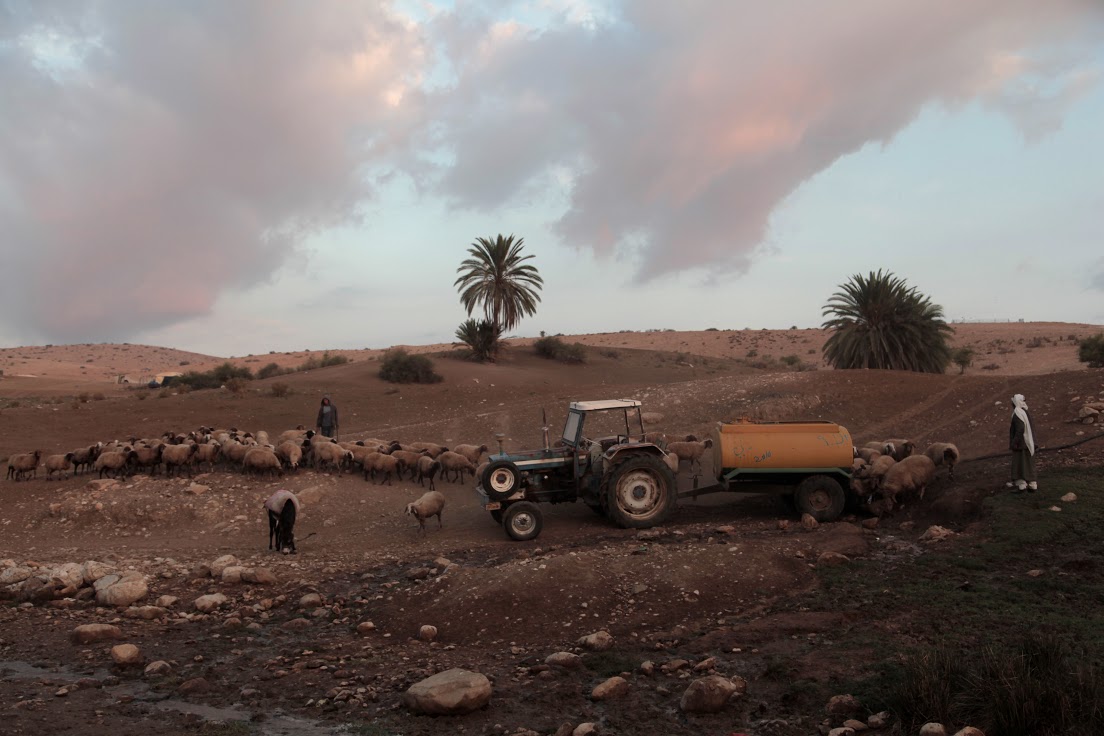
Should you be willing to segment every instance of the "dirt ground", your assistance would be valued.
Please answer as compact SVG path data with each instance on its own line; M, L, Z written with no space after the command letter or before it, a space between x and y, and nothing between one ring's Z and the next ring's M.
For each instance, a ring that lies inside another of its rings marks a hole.
M967 532L980 517L980 499L1002 490L1006 459L968 461L1003 452L1012 393L1028 396L1041 446L1055 448L1095 437L1098 428L1072 422L1082 402L1104 398L1104 374L1080 367L1071 338L1100 330L1083 324L960 325L957 340L978 350L975 366L962 375L917 375L875 371L790 370L762 356L799 355L816 364L823 335L819 330L609 334L577 337L591 348L586 365L568 366L539 359L517 340L497 365L478 365L446 357L435 360L444 382L427 386L392 386L377 378L378 354L350 351L353 363L251 383L239 397L222 390L182 393L118 387L113 375L210 367L221 359L141 346L73 346L0 350L0 458L37 448L49 454L115 438L148 437L205 425L277 432L313 421L321 393L332 394L342 416L341 439L375 436L411 441L487 443L503 431L507 450L539 446L542 408L556 432L570 400L633 397L664 417L655 429L704 434L719 418L831 419L849 427L857 442L894 436L957 443L965 459L953 483L942 472L923 502L868 530L854 517L805 533L770 495L715 495L683 503L672 522L640 533L616 528L581 505L547 506L541 538L529 543L511 542L478 504L470 483L438 483L448 499L441 531L433 521L424 536L402 508L424 490L412 481L379 486L354 475L308 472L262 481L225 468L183 479L135 475L115 487L92 491L87 477L0 483L0 558L41 567L97 560L148 576L147 607L166 595L179 600L146 618L73 599L0 606L0 733L146 734L154 717L160 734L320 734L553 733L563 723L593 722L610 734L813 734L824 713L790 704L764 674L789 658L825 684L848 675L855 664L830 657L832 635L867 614L788 611L779 603L819 585L814 563L823 552L907 561L930 523ZM483 672L495 683L490 707L452 719L409 715L399 700L411 683L453 666ZM88 623L115 623L148 661L170 661L172 673L158 678L111 662L108 642L79 646L68 639L73 627ZM268 553L262 501L277 488L291 489L303 500L297 556ZM749 693L716 715L688 716L678 706L688 682L706 672L746 678ZM204 575L214 559L227 554L275 573L275 584L224 583ZM1104 440L1039 454L1041 469L1104 464ZM618 673L631 682L627 696L601 703L589 697L593 686ZM616 644L608 652L585 653L575 640L598 630L610 631ZM563 649L585 655L581 669L548 668L545 657ZM229 602L213 614L198 614L191 602L207 593L223 593ZM181 693L180 685L202 676L209 690ZM258 357L296 366L306 354ZM439 630L431 644L416 638L425 623ZM289 384L289 397L271 396L274 381ZM308 592L321 595L321 607L299 605Z

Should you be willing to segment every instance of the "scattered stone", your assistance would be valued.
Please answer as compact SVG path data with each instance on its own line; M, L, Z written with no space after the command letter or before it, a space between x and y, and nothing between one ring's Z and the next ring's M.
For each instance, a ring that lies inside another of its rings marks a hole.
M835 552L828 551L821 554L818 558L816 563L817 567L834 567L843 565L851 562L850 558L845 555Z
M1057 506L1052 506L1047 510L1054 512L1061 512L1061 508Z
M280 628L287 630L300 630L308 628L312 625L309 620L305 618L297 618L286 621Z
M28 567L16 566L14 567L9 567L0 573L0 585L11 585L25 581L33 575L34 571Z
M1045 572L1041 569L1034 569L1027 571L1027 575L1034 578L1042 576Z
M1076 494L1072 492L1069 492L1061 497L1060 500L1065 503L1074 503L1078 500Z
M915 522L911 521L904 521L899 524L898 527L901 531L912 531L915 527Z
M406 574L407 579L414 580L424 580L430 576L430 572L429 568L423 567L417 567L409 570Z
M268 585L272 585L278 583L276 575L268 569L263 567L247 568L242 571L241 577L242 581L253 584Z
M156 604L158 607L165 608L170 608L176 604L179 600L178 596L164 595L157 599Z
M453 562L446 558L442 557L437 557L433 562L434 565L442 570L446 569L454 564Z
M81 644L88 644L102 641L115 640L122 638L122 634L119 628L113 625L107 624L84 624L76 627L71 634L71 638L74 643Z
M946 732L945 728L941 723L930 722L923 725L920 729L919 736L946 736Z
M85 584L92 585L100 579L108 575L115 573L115 568L109 565L93 560L88 560L80 567Z
M561 651L552 654L545 658L545 664L560 667L567 669L577 669L583 667L583 661L581 657L573 653Z
M113 574L102 577L94 583L97 603L104 606L128 607L148 595L148 586L145 576L135 571L128 571L120 575Z
M684 693L680 701L680 707L684 712L693 713L716 713L723 709L731 699L738 694L742 694L740 684L719 675L715 675L694 680Z
M199 611L203 613L210 613L216 610L226 604L228 600L226 596L220 593L215 593L202 596L198 598L194 601L194 607Z
M886 727L889 723L891 719L891 714L887 711L882 711L872 715L867 718L867 725L873 729L878 729Z
M212 562L209 567L211 576L217 579L220 579L225 568L235 566L241 566L240 561L233 555L223 555Z
M593 736L598 733L597 725L592 722L585 722L580 724L571 732L571 736Z
M169 663L163 660L157 660L147 665L144 670L144 674L148 677L161 676L171 673L172 667Z
M631 591L633 595L638 596L648 591L648 586L643 583L635 583L632 588Z
M777 530L786 531L790 528L790 520L784 519L779 519L776 523Z
M192 482L186 490L187 493L194 495L203 495L209 490L209 486Z
M854 719L848 719L843 722L842 726L846 728L851 728L856 733L863 732L869 729L869 726L861 721Z
M709 657L697 663L692 669L696 672L702 672L712 670L716 668L717 661L716 657Z
M115 487L119 485L119 481L115 479L96 479L88 481L86 488L90 491L94 492L107 490Z
M131 666L141 664L144 659L138 647L132 644L120 644L113 647L110 652L112 658L115 663L122 666Z
M412 712L429 715L460 715L469 713L483 707L489 702L492 692L491 682L482 674L461 669L451 669L432 676L411 686L402 696L403 704Z
M855 736L855 729L848 727L839 727L831 729L828 733L828 736Z
M590 651L596 652L609 650L614 645L614 639L608 631L602 630L582 637L577 642L578 645Z
M322 604L321 596L317 593L309 593L302 596L299 601L299 607L306 609L312 609L320 607Z
M985 732L975 727L968 726L956 732L955 736L986 736Z
M156 606L143 606L139 607L131 607L126 610L123 615L128 618L135 618L145 620L153 620L164 617L168 615L167 609Z
M593 688L591 695L592 699L599 701L603 701L621 697L628 693L630 687L628 681L619 676L614 676L599 684Z
M210 684L204 677L196 677L188 680L184 682L177 688L177 692L182 695L199 694L209 692L211 688Z
M245 568L244 567L235 565L223 568L221 575L221 582L228 584L237 584L242 582L242 574Z
M418 638L423 641L427 642L431 642L435 640L438 634L438 630L437 627L430 625L424 625L419 628Z
M876 529L879 525L880 521L880 517L869 517L871 518L864 519L861 523L862 527L866 529Z
M854 717L862 711L861 703L852 695L848 694L831 696L826 706L826 711L828 715L843 719Z
M819 527L819 523L811 514L803 513L800 521L802 528L808 531L814 530Z
M646 676L650 676L654 675L655 670L655 666L653 662L649 661L645 661L641 663L639 668L641 673Z
M48 574L50 578L61 582L64 587L69 587L78 588L84 585L85 581L82 566L76 563L66 563L52 570Z
M370 621L363 621L356 628L357 633L363 636L367 635L375 631L376 627L374 623Z
M925 542L940 542L956 536L956 532L937 525L930 526L920 537L918 541Z
M223 623L223 628L226 629L233 630L238 629L242 627L242 620L236 616L227 618Z

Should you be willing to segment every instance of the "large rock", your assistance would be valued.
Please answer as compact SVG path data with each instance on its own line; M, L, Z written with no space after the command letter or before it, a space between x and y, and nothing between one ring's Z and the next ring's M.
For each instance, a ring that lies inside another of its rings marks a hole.
M923 725L920 729L919 736L946 736L946 730L942 723L930 722Z
M920 536L919 541L924 542L939 542L956 536L956 532L937 525L931 526Z
M407 708L416 713L431 715L460 715L469 713L483 707L489 702L492 692L491 682L482 674L460 669L451 669L432 676L413 685L403 694L402 701Z
M594 687L591 694L592 699L599 701L603 701L622 697L627 694L630 688L628 681L619 676L615 676L608 679Z
M242 571L241 577L242 581L253 584L272 585L277 583L277 579L274 573L263 567L247 568Z
M693 713L714 713L723 709L734 696L743 695L746 690L746 682L741 678L729 679L715 675L694 680L684 693L680 701L680 707L684 712Z
M850 562L850 558L845 555L835 552L828 551L821 554L818 558L816 563L817 567L825 568L830 567L835 567L844 565Z
M614 639L608 631L602 630L582 637L578 640L577 644L591 651L605 651L611 649L614 643Z
M853 717L861 713L863 709L861 704L853 695L847 694L831 696L826 706L827 715L842 719Z
M985 732L975 727L968 726L956 732L955 736L986 736Z
M243 573L245 568L239 565L234 565L223 568L221 575L221 582L229 584L234 584L241 583L243 579Z
M309 593L302 596L299 601L299 606L304 609L308 609L308 610L320 607L323 603L321 596L317 593Z
M211 613L226 604L227 600L226 596L220 593L201 596L194 601L194 605L197 610L203 613Z
M581 657L573 653L560 651L547 656L544 662L548 665L561 667L567 669L577 669L583 667L583 661Z
M419 630L418 638L423 641L430 642L434 641L438 635L438 630L436 626L430 625L422 625Z
M803 513L801 519L801 525L804 530L813 530L819 527L819 522L810 513Z
M221 579L224 568L241 565L240 561L234 555L223 555L212 562L209 567L211 576L217 579Z
M0 585L10 585L22 582L33 576L34 572L31 568L20 566L14 567L9 567L0 573Z
M138 647L132 644L119 644L111 648L111 656L114 662L121 666L130 666L142 664L143 657Z
M109 575L99 579L94 585L96 590L96 600L100 605L125 607L129 606L148 595L148 586L145 576L135 571L129 571L120 575Z
M146 605L148 606L132 607L125 610L123 615L128 618L133 618L145 620L153 620L162 618L168 615L168 610L162 607Z
M197 677L188 680L184 682L177 688L177 692L183 695L205 693L211 689L211 685L205 678Z
M82 570L82 566L76 563L66 563L54 569L49 572L49 577L58 580L63 586L80 587L85 583L85 578Z
M171 673L172 667L169 663L163 660L157 660L147 665L144 670L144 674L149 677L162 676Z
M121 630L116 626L108 624L84 624L76 627L71 633L71 638L74 643L81 644L88 644L103 641L116 640L122 638Z
M105 576L115 573L115 568L99 561L89 560L84 563L81 567L85 584L92 585Z

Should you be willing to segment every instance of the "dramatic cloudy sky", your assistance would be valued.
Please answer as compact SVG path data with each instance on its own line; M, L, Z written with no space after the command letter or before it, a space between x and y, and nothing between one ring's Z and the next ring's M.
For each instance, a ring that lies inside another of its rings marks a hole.
M1104 7L1100 0L841 0L837 2L718 0L533 0L350 2L0 0L0 344L120 341L157 343L225 355L308 348L382 346L447 340L464 316L453 287L456 267L474 238L521 235L547 282L539 313L522 323L519 334L661 328L814 326L830 293L853 273L887 268L930 295L952 319L1025 319L1104 323Z

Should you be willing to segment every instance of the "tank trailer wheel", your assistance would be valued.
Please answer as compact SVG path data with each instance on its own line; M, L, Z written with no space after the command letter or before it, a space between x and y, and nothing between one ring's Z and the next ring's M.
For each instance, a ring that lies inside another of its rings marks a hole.
M846 506L846 495L840 483L833 478L825 475L816 475L805 478L797 487L793 495L796 510L800 514L808 513L819 522L829 522L838 519Z
M502 523L507 535L515 541L528 541L536 538L540 533L543 527L543 518L539 507L534 503L526 501L519 501L509 505L502 513Z
M482 474L480 481L484 491L493 501L505 501L520 489L520 472L515 464L507 460L499 460L489 464Z
M676 496L673 477L667 465L660 458L649 455L640 455L617 465L610 473L606 487L607 500L606 513L613 522L624 528L648 528L664 522L674 509Z

